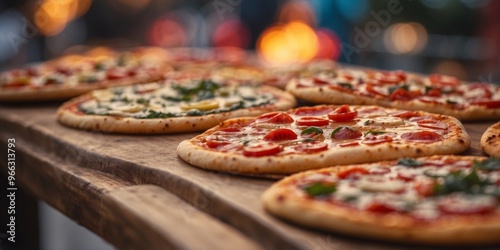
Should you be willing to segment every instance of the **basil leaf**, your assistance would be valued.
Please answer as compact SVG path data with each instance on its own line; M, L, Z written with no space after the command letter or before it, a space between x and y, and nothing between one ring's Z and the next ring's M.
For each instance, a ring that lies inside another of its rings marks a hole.
M336 83L343 88L352 90L353 88L353 86L349 83Z
M468 174L466 174L462 171L455 171L450 173L444 177L444 181L441 183L437 182L435 189L435 195L443 195L450 194L456 192L462 192L472 194L485 194L485 187L493 184L486 178L481 178L477 173L476 168L473 167L471 172Z
M148 99L142 98L140 98L135 101L139 104L149 104L150 100Z
M333 138L335 134L341 130L343 128L348 128L346 127L341 127L343 126L335 128L332 132L331 135L332 139Z
M423 165L423 162L420 162L410 158L402 158L397 161L398 166L399 165L404 165L402 166L412 167L419 166Z
M500 169L500 158L491 157L481 162L474 162L474 167L478 167L479 169L491 171Z
M325 183L317 182L310 185L306 186L302 188L307 194L314 197L318 196L327 195L332 193L336 191L336 185L333 183Z
M364 133L364 136L367 136L369 134L378 135L386 133L388 133L383 131L369 130L369 131Z
M365 126L370 125L371 123L375 123L374 122L373 120L366 120L364 123Z
M392 94L395 91L399 89L403 89L407 91L409 91L409 85L398 85L400 86L395 86L389 87L388 92L390 93L388 94Z
M99 62L94 65L94 69L97 71L101 71L104 70L104 64L101 62Z
M315 127L309 127L305 129L301 132L301 135L304 135L312 133L319 134L323 134L323 130L321 128Z

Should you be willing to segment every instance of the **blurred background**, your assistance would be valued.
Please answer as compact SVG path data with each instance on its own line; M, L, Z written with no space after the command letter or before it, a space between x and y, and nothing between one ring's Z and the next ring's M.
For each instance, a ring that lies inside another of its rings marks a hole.
M345 63L387 69L401 69L425 73L435 72L453 75L465 80L499 82L500 78L500 10L500 2L489 0L393 0L386 1L348 0L182 0L1 0L0 5L0 70L24 65L28 63L50 59L81 45L104 45L120 48L143 45L167 47L238 47L256 52L265 64L278 65L307 61L317 58L330 58Z

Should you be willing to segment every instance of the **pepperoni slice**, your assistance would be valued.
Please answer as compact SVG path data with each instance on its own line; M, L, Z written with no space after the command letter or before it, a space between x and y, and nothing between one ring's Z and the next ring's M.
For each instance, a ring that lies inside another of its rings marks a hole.
M369 171L367 169L359 167L353 167L344 170L337 173L337 176L342 179L344 179L348 178L352 176L359 175L364 175L369 174Z
M329 124L329 120L321 117L308 116L306 117L301 117L297 120L296 124L300 126L325 126Z
M380 96L387 97L387 95L376 89L376 85L372 83L367 83L366 86L366 90L367 92L376 96L378 95Z
M323 151L328 149L328 144L325 143L320 141L312 141L314 142L309 142L300 144L294 147L295 150L308 153L313 153Z
M120 79L129 76L129 72L125 70L121 69L113 68L114 69L109 69L107 72L107 78L110 80Z
M442 130L447 130L448 128L448 126L444 123L439 121L431 120L419 120L421 121L417 121L417 123L419 126L433 129Z
M314 78L313 79L313 83L319 85L324 85L329 84L329 82L325 80L320 79L316 77Z
M423 142L434 142L442 140L442 136L437 133L430 131L421 131L417 132L410 132L402 134L401 137L402 138L408 141Z
M333 110L329 107L300 107L295 110L294 114L298 116L320 116L325 115L332 111Z
M265 122L279 124L289 124L294 122L294 119L289 115L283 112L271 112L273 113L268 113L260 116L256 119L261 122Z
M267 134L265 135L263 139L267 141L273 141L292 140L297 139L297 137L298 137L296 133L289 129L283 128L279 128L281 129L277 129L273 130Z
M391 101L400 100L412 100L420 96L421 96L421 92L417 90L413 91L406 90L402 88L399 88L391 93L389 97Z
M486 101L487 100L483 101L474 101L471 103L477 105L486 106L488 108L500 108L500 100L490 100Z
M244 147L243 151L243 155L249 157L257 157L268 156L277 154L282 151L282 147L278 144L272 143L268 143L266 144L262 144Z
M361 137L362 135L362 133L361 132L349 127L338 127L340 128L336 128L332 133L331 138L334 139L341 140L356 139Z
M379 72L375 74L374 78L378 81L383 84L396 84L402 81L405 81L407 77L405 72L401 71L391 71L387 72Z
M327 114L328 118L333 121L336 122L346 122L351 121L356 118L357 114L357 111L351 111L348 105L342 105L333 111Z
M399 117L405 119L409 119L414 117L418 117L419 115L419 113L415 111L400 111L402 112L398 112L391 115L397 117Z
M429 80L432 84L440 86L457 86L461 83L460 82L456 77L438 74L433 74L429 76Z
M387 142L392 142L393 140L393 138L391 136L387 135L379 135L367 134L369 135L365 136L364 141L361 143L368 145L374 145Z

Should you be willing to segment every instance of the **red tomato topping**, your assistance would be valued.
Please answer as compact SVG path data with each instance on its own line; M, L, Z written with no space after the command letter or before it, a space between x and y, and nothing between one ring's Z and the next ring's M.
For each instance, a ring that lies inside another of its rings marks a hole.
M437 133L429 131L420 131L418 132L410 132L402 134L401 137L402 138L408 141L425 142L433 142L438 141L442 139L441 135Z
M241 131L241 127L237 127L231 126L233 127L229 127L223 128L219 131L229 132L233 133L234 132L239 132Z
M441 95L441 90L436 88L434 89L432 89L426 92L425 95L435 97L440 97Z
M211 135L206 138L206 142L205 143L208 147L213 148L217 148L217 147L229 144L230 142L225 139L222 138L218 136Z
M129 75L128 71L122 69L112 68L107 71L107 78L110 80L118 79L123 78L129 76Z
M360 138L362 135L362 133L349 127L341 127L335 130L334 129L335 133L332 133L332 139L342 140L355 139Z
M486 106L488 108L500 108L500 100L491 100L489 101L473 101L472 104Z
M266 144L262 144L251 146L244 147L243 151L243 155L249 157L257 157L274 155L280 152L281 152L282 148L279 144L272 143L268 143Z
M421 94L421 92L417 90L413 91L409 91L402 88L399 88L391 93L389 97L391 101L398 100L411 100L416 98L420 96Z
M59 73L66 75L69 75L67 76L71 75L72 71L70 68L62 67L63 66L58 66L56 70Z
M342 179L348 178L349 177L353 175L364 175L369 174L369 171L367 169L359 167L353 167L341 171L337 173L337 176Z
M373 201L366 207L366 211L369 211L377 213L389 213L397 211L396 209L384 203L377 201Z
M419 116L418 112L414 111L403 111L393 114L392 115L392 116L399 117L405 119L409 119L414 117L418 117Z
M366 86L366 91L367 91L371 94L375 95L379 95L384 97L388 96L387 95L379 91L375 88L376 86L375 84L371 83L367 83Z
M433 74L429 76L429 81L433 84L441 86L456 86L460 84L460 82L456 77L438 74Z
M414 188L417 193L418 194L423 197L427 197L433 195L434 193L434 191L435 181L431 179L420 179L414 183Z
M485 214L490 213L495 211L497 201L493 198L487 197L482 197L480 202L462 198L454 196L450 196L441 201L438 205L439 209L444 213L449 214L459 214L463 215L480 214Z
M295 115L300 116L318 116L325 115L332 111L333 110L329 107L299 107L301 108L297 108L294 112Z
M357 115L357 111L351 111L348 105L342 105L342 106L327 114L328 118L335 122L345 122L352 121Z
M311 153L323 151L328 149L328 144L318 141L311 141L313 142L308 142L300 144L296 146L295 145L295 150L304 152L309 153Z
M393 140L394 139L390 136L386 135L379 135L367 134L369 135L365 136L363 143L369 145L374 145L387 142L392 142Z
M398 171L397 178L406 182L411 181L414 179L415 175L409 173L399 172Z
M283 112L274 112L270 113L264 114L258 117L257 120L262 121L260 122L265 122L279 124L289 124L294 122L294 119L289 115Z
M402 81L405 81L407 77L405 72L401 71L393 71L389 72L379 72L375 74L374 78L383 84L394 84L398 83Z
M308 116L306 117L301 117L297 120L296 124L300 126L325 126L329 124L329 120L325 118L319 117L312 117Z
M284 128L281 128L270 131L268 134L265 135L263 139L267 141L274 141L289 140L293 140L298 138L296 137L298 137L296 133L289 129Z
M477 82L478 83L475 83L468 85L469 89L472 90L479 89L483 90L483 95L479 97L482 98L491 98L493 94L491 90L490 89L490 84Z
M444 123L439 121L431 120L419 120L421 121L417 121L417 123L419 126L433 129L443 130L447 130L448 128L448 126Z
M313 77L313 81L315 84L322 85L329 84L329 82L315 77L314 79Z

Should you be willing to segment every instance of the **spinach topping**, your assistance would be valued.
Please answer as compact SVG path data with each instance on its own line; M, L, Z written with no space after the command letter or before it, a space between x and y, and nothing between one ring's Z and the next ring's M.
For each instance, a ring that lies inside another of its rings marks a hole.
M397 161L398 166L399 165L402 165L408 167L412 167L419 166L423 165L423 162L420 162L410 158L402 158Z
M140 98L135 101L139 104L149 104L150 100L148 99L142 98Z
M312 133L319 134L323 134L323 130L321 128L315 127L309 127L305 129L301 132L301 135L304 135Z
M148 110L149 114L146 116L136 116L135 118L143 119L156 118L165 118L176 117L179 115L172 113L167 113L159 112L152 110Z
M97 71L101 71L104 70L104 63L100 62L99 62L94 65L94 69Z
M395 91L399 89L403 89L407 91L409 91L409 85L408 85L404 84L406 85L401 85L389 87L388 92L390 93L388 94L392 94Z
M491 157L481 162L474 162L474 166L475 166L480 169L489 171L498 170L500 169L500 158Z
M336 187L335 183L327 183L317 182L310 185L307 185L301 188L307 193L307 194L314 197L319 196L327 195L332 193L336 191Z
M353 86L349 83L336 83L343 88L352 90L353 88Z
M380 131L372 130L368 130L370 131L364 133L364 136L366 136L370 134L377 135L383 134L388 132Z

